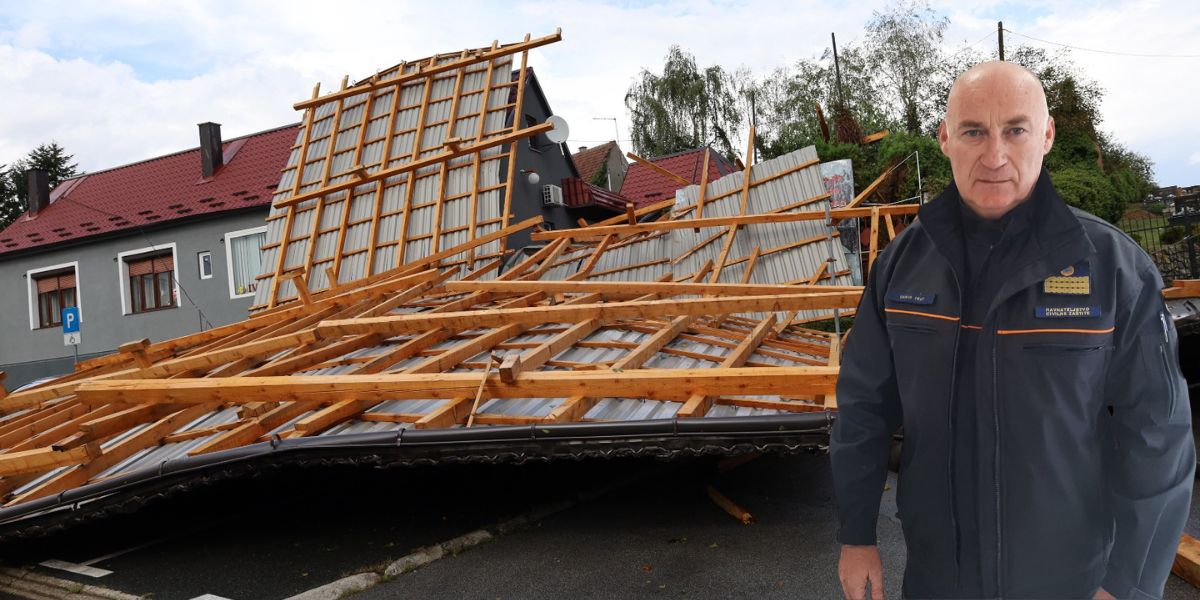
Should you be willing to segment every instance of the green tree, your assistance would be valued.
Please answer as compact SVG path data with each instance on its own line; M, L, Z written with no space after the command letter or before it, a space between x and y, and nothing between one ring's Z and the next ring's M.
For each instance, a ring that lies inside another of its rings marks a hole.
M925 126L941 117L934 111L937 105L936 80L945 59L941 49L945 30L949 23L947 18L938 16L927 3L911 0L893 5L883 13L876 11L866 27L865 46L876 84L883 92L888 106L893 106L899 112L895 119L910 133L920 133Z
M631 115L631 134L634 151L645 156L658 156L709 145L732 160L741 154L737 142L747 122L749 94L755 84L746 69L730 71L716 65L699 69L693 55L676 46L670 46L661 75L644 69L626 94L625 103Z
M0 186L0 229L6 227L14 220L28 209L28 189L26 172L32 169L47 170L51 190L61 182L81 174L76 163L72 162L74 157L66 152L56 141L51 142L37 146L24 158L16 161L3 170L3 182Z
M1094 165L1082 163L1065 166L1052 173L1052 179L1059 194L1068 204L1085 210L1112 223L1116 223L1124 213L1125 202L1121 199L1110 178Z

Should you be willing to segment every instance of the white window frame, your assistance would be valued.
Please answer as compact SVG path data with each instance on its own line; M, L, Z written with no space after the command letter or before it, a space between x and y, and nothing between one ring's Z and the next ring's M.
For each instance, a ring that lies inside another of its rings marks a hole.
M76 278L76 290L75 295L76 305L80 310L80 323L83 319L78 260L66 263L33 269L26 271L30 331L41 329L37 295L35 281L35 277L42 273L70 268L74 269ZM51 327L43 329L54 329Z
M232 264L232 239L261 233L266 235L268 227L264 226L260 226L226 233L223 238L225 248L229 294L230 299L246 298L255 296L257 292L251 292L240 294L236 293Z
M212 264L212 251L202 251L197 253L197 265L199 278L202 280L212 279L214 275L213 271L214 271ZM209 259L209 273L205 275L203 267L204 264L203 259L206 255Z
M117 253L118 278L122 309L122 314L127 316L137 314L132 311L129 286L129 271L126 257L141 255L166 250L171 250L173 262L172 282L176 305L171 308L179 308L182 300L179 287L179 272L180 264L178 259L176 243L172 242Z

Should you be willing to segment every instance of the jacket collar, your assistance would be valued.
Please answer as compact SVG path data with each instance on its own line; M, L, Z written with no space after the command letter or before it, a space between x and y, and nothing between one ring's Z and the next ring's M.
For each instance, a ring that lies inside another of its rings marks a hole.
M1055 190L1048 172L1044 166L1028 201L1033 203L1029 234L1025 243L1018 254L1013 277L1002 286L994 304L1001 302L1009 295L1087 257L1095 251L1079 220ZM953 181L943 193L919 209L918 219L938 250L954 268L961 286L965 274L962 240L962 225L959 204L963 201Z

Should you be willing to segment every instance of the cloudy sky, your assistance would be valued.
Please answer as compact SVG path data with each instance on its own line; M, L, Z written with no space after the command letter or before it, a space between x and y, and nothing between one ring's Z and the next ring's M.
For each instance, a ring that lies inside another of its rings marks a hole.
M221 122L226 139L300 120L290 105L308 96L317 81L326 90L335 88L344 74L357 79L406 59L520 39L527 33L542 37L561 27L564 41L533 51L531 59L555 112L570 122L571 148L629 136L623 95L642 68L658 69L670 44L678 44L695 54L700 65L746 66L758 74L821 53L833 31L842 43L852 43L881 1L846 3L842 0L780 2L689 0L602 3L561 1L429 2L308 1L134 0L20 2L2 0L0 12L0 165L21 157L36 145L53 139L64 146L84 170L98 170L198 145L196 123ZM932 6L951 20L946 49L994 47L997 19L1015 33L1082 48L1148 55L1193 55L1188 58L1073 51L1074 62L1106 89L1103 126L1129 147L1153 158L1159 184L1200 184L1200 14L1189 1L1118 0L1096 3L1050 0L975 3L969 10L956 1L936 0ZM1009 34L1005 42L1052 46Z

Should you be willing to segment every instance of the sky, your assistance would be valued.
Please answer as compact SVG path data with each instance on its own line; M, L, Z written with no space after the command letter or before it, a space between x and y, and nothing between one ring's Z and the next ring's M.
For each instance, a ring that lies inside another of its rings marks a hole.
M860 39L873 11L885 9L886 2L665 0L653 2L508 1L504 2L261 1L185 0L0 1L0 164L11 163L39 144L56 140L84 170L95 171L198 146L197 123L218 121L226 139L301 120L292 103L309 97L315 84L334 90L346 74L354 81L401 62L440 53L548 35L561 26L563 41L531 51L530 59L555 113L568 120L571 150L619 138L628 151L629 121L623 97L642 69L659 70L670 45L677 44L695 55L699 65L743 66L760 76L801 59L819 57L833 31L842 46ZM1163 56L1134 56L1073 49L1071 59L1106 90L1102 127L1120 142L1153 160L1159 185L1200 185L1200 40L1200 14L1188 0L1116 0L1100 3L1054 0L970 3L934 0L931 7L950 19L945 49L993 50L997 21L1005 21L1006 45L1029 44L1055 50L1059 47L1021 36L1093 50Z

